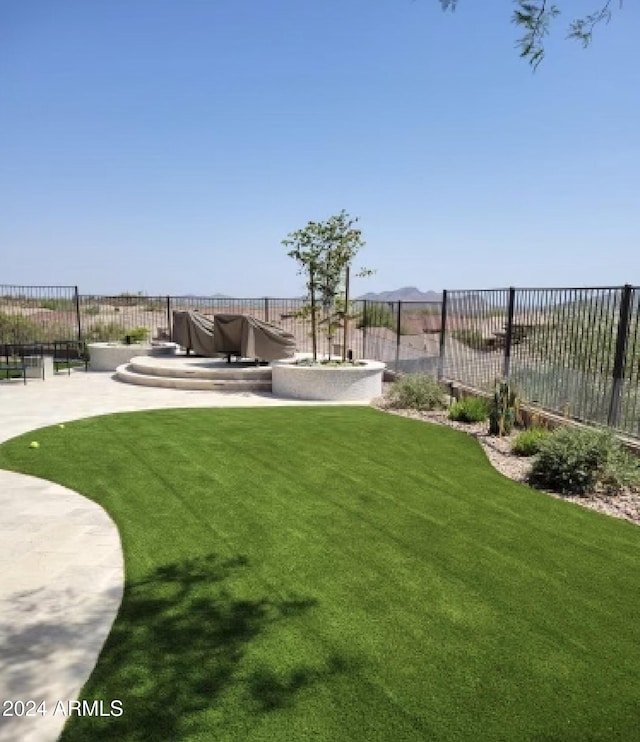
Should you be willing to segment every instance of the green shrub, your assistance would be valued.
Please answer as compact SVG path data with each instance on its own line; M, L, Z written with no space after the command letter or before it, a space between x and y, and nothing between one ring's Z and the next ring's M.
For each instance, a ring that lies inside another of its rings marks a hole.
M513 442L512 447L512 452L518 456L529 457L539 453L541 443L548 438L551 434L548 430L538 427L533 427L519 433Z
M89 342L109 342L118 340L122 337L123 331L122 324L115 322L94 322L91 326L85 333L85 339Z
M73 299L58 298L56 299L46 299L38 302L41 308L57 311L75 311L76 305Z
M0 343L31 343L36 341L42 337L41 325L33 321L28 317L16 314L7 314L0 311Z
M468 423L483 422L487 420L489 413L487 402L483 398L475 397L466 397L453 403L449 410L449 418L456 421Z
M389 394L389 403L391 407L424 410L444 409L446 406L445 397L435 377L427 374L416 374L403 377L394 383Z
M149 330L145 327L140 326L125 331L121 338L124 343L126 337L128 336L133 344L134 343L143 342L147 340L149 334Z
M626 487L640 484L640 467L637 460L628 453L610 431L566 427L558 430L540 443L540 449L534 460L528 481L534 486L562 493L582 495L597 489L604 489L610 492L616 492Z
M374 304L366 307L366 312L363 312L358 321L357 326L360 329L366 327L384 327L395 331L397 327L397 320L396 313L389 308L387 304Z

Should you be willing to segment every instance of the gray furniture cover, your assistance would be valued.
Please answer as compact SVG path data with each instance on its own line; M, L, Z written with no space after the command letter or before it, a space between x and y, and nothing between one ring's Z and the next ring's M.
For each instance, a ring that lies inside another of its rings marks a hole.
M174 310L173 315L173 341L201 356L210 357L221 355L229 355L268 361L294 356L296 345L295 337L279 328L251 317L243 315L217 314L212 320L196 311L186 311Z
M293 335L277 327L249 316L224 314L217 314L214 318L214 347L218 353L234 355L245 358L253 358L268 361L294 356L296 347L296 341Z
M173 329L172 340L188 350L192 350L195 354L207 357L212 357L217 355L214 345L214 321L196 311L173 310Z

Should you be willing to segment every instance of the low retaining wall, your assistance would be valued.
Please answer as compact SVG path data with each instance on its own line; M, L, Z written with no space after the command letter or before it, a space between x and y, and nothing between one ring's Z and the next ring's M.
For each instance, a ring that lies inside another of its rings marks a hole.
M102 343L91 343L87 345L90 359L89 364L89 368L94 371L115 371L121 365L129 362L133 357L147 355L151 352L151 347L146 345L137 344L111 343L104 342Z
M325 365L306 366L284 361L272 362L272 393L276 396L287 398L324 401L359 401L368 402L382 394L382 379L385 363L366 360L352 366L337 367Z

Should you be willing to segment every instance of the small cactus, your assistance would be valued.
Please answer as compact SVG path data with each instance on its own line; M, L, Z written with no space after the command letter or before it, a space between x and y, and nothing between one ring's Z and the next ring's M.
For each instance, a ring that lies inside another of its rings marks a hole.
M495 436L501 437L505 435L509 435L512 431L514 423L517 422L519 415L519 400L517 394L508 381L496 381L491 410L489 417L489 434Z

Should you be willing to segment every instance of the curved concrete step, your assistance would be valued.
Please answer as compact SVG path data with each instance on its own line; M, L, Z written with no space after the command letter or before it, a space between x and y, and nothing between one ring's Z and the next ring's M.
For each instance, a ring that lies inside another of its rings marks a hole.
M228 380L242 380L271 381L271 367L257 366L250 364L227 363L225 360L181 357L162 358L147 356L136 356L129 361L129 369L133 372L145 375L163 377L193 379Z
M271 379L257 379L253 378L243 379L233 378L229 379L221 378L175 377L146 373L142 373L131 368L131 364L124 364L116 369L115 377L122 382L144 386L191 390L240 391L254 391L271 392Z

